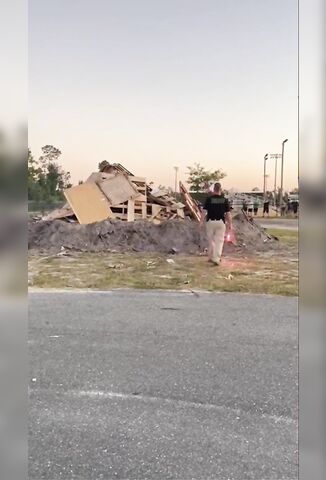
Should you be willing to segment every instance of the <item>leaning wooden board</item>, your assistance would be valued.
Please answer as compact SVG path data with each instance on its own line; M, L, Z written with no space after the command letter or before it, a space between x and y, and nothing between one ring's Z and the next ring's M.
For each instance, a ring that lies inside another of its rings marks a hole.
M110 208L110 203L95 183L83 183L83 184L70 188L64 191L64 194L68 202L76 216L80 224L88 224L104 220L108 218L115 218Z
M179 185L180 191L184 199L187 206L191 212L195 220L200 221L201 219L201 212L196 201L193 199L188 191L181 181L180 180Z

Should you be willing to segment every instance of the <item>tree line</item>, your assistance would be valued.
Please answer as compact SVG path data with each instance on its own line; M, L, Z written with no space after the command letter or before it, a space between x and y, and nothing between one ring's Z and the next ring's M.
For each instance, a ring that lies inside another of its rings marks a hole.
M28 153L28 200L37 202L54 203L59 202L64 200L63 190L72 186L70 172L65 172L59 163L59 159L62 153L59 149L52 145L46 145L42 147L42 155L36 160L29 148ZM196 193L206 191L209 185L226 177L226 173L219 169L213 171L205 169L202 165L196 163L192 166L187 167L187 182L189 186L189 190ZM105 159L97 165L99 170L110 164ZM267 192L271 202L274 196L272 192ZM260 190L256 186L252 192Z
M28 149L28 201L54 203L64 200L63 190L72 186L70 179L70 172L65 172L60 165L58 160L61 155L61 151L52 145L45 145L42 149L42 155L37 159L34 158L30 149Z

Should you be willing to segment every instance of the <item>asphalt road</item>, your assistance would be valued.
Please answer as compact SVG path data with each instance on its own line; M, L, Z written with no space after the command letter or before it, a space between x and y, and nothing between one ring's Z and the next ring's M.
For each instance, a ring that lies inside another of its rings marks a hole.
M31 293L30 298L29 333L30 375L29 479L144 479L155 480L174 479L291 480L297 477L297 300L293 298L229 294L205 294L119 291L102 293Z

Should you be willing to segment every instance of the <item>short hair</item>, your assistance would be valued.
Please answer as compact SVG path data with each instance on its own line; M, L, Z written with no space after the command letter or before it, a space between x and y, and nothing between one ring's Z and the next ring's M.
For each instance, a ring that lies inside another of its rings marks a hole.
M221 190L222 188L221 184L218 182L217 181L214 185L214 191L216 192Z

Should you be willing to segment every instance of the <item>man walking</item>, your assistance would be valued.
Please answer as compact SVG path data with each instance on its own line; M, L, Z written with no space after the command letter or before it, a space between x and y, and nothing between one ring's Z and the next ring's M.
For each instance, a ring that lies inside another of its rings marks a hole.
M246 200L247 199L243 199L242 205L242 209L245 214L247 214L248 210L248 204Z
M292 208L295 218L299 217L298 216L298 212L299 204L298 200L294 200L292 203Z
M254 213L255 216L257 216L259 207L259 202L258 198L255 198L253 205Z
M266 213L269 218L269 205L270 203L268 197L265 197L263 203L263 216L264 218Z
M226 229L225 221L226 222L228 231L232 231L232 217L230 211L230 206L228 200L224 197L220 183L215 183L213 192L207 197L203 208L205 211L202 217L202 224L206 219L206 228L208 240L208 256L210 261L217 265L220 264Z

